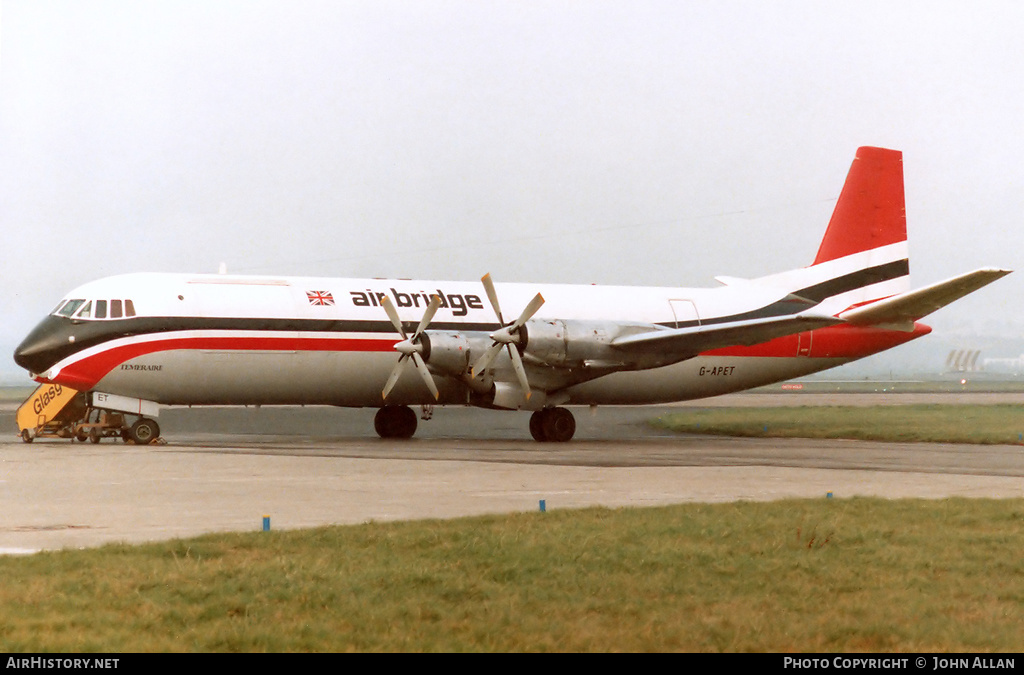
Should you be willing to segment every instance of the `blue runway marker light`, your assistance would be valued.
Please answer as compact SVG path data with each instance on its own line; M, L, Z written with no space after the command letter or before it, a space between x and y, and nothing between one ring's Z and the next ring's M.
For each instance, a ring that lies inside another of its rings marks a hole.
M546 500L540 500L539 503L539 509L542 513L546 511Z
M833 498L833 493L831 492L827 492L826 497L830 499Z
M264 515L262 521L262 527L263 531L270 531L270 515Z

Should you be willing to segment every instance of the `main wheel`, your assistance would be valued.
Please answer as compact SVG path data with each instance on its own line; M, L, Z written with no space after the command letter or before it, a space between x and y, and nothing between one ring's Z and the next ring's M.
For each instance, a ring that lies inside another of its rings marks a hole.
M374 418L374 426L377 433L381 438L396 438L407 439L413 436L417 427L417 420L415 412L410 408L406 406L387 405L379 409Z
M130 438L136 444L142 445L151 443L159 437L159 426L154 420L143 418L133 424L130 430Z
M574 417L570 411L564 408L551 408L544 411L545 415L542 422L543 433L546 440L554 442L567 442L573 438L576 429L576 425Z
M530 432L535 441L540 442L545 442L548 440L544 431L544 418L545 420L547 410L541 410L533 413L530 418L529 425Z
M564 408L546 408L532 414L530 419L529 426L532 437L539 442L567 442L573 438L576 428L575 418L570 411Z

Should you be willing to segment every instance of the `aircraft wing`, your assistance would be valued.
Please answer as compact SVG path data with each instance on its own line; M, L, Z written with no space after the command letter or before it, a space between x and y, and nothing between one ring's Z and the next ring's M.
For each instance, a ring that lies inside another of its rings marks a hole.
M900 294L863 306L855 308L840 314L841 319L849 324L858 326L879 325L900 330L912 331L915 321L992 282L1010 273L1010 270L995 268L983 268L918 289Z
M653 331L623 336L612 341L612 347L630 352L657 352L695 355L708 350L739 345L745 346L766 342L775 338L842 323L843 320L827 314L807 311L794 315L737 321L675 329Z

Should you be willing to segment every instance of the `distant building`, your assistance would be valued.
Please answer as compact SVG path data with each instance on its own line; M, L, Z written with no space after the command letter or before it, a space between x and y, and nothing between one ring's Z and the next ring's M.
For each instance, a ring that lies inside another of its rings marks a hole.
M1024 354L1014 358L986 358L983 362L983 366L986 371L997 373L1011 373L1015 375L1024 373Z
M981 351L979 350L970 350L960 349L958 350L952 350L947 358L946 365L946 372L977 372L985 369L984 365L979 368L978 363ZM987 364L989 360L987 359L982 363Z

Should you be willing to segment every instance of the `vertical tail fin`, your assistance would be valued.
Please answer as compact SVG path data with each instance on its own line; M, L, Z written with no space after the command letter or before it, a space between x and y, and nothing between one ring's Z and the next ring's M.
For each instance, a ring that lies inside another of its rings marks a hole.
M910 286L902 155L900 151L871 147L860 147L857 152L812 267L817 276L828 279L833 302L853 307L908 291Z
M839 314L850 326L878 326L909 332L922 329L916 321L1008 274L1009 270L984 267L910 292L902 156L898 151L863 146L858 151L811 270L821 270L830 280L825 284L840 292L829 299L849 308Z
M761 278L760 282L781 287L814 302L825 302L836 313L908 291L910 287L902 158L901 151L862 146L857 153L812 266Z
M902 155L900 151L869 147L860 147L857 152L814 262L815 265L884 246L907 241Z
M839 317L850 326L876 326L921 334L930 330L914 323L920 318L1008 274L1009 269L983 268L912 291L910 286L902 158L900 151L862 146L858 150L812 266L755 279L757 283L778 288L818 305L818 309Z

